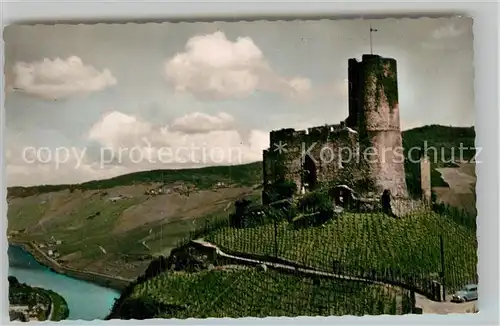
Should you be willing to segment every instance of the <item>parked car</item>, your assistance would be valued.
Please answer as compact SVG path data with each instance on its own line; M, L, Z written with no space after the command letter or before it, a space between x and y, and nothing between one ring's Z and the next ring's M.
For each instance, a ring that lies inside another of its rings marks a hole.
M471 284L464 286L461 290L457 291L452 297L452 301L455 302L464 302L478 299L477 286L476 284Z

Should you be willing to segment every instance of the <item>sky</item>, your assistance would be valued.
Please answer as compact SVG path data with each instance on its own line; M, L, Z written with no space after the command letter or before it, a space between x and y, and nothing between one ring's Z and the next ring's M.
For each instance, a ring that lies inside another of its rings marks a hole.
M7 26L4 33L5 56L7 180L9 186L74 183L106 178L138 171L247 163L262 160L262 150L269 146L269 131L283 128L303 129L308 127L340 122L348 116L347 65L349 58L357 58L370 53L370 23L377 31L372 33L373 53L397 59L401 128L405 130L429 124L468 126L474 125L473 50L472 20L468 18L417 19L282 21L123 24Z

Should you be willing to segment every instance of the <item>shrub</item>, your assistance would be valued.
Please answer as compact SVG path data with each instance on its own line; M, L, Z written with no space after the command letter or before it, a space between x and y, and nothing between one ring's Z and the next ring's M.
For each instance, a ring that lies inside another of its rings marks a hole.
M8 278L9 286L14 287L19 285L20 284L17 278L13 276L8 276Z
M432 207L433 211L451 220L452 220L458 224L475 231L477 229L476 214L469 212L464 209L451 206L443 203L439 203L433 202Z
M236 208L235 213L231 214L229 218L229 223L231 227L238 228L251 228L256 227L277 221L281 221L286 219L289 220L293 217L294 211L293 206L290 201L276 202L270 205L262 205L252 204L252 202L246 199L241 199L235 202L235 206Z
M229 220L231 226L237 228L242 228L249 227L254 224L258 225L261 224L262 214L258 214L261 210L261 206L252 205L252 201L245 199L240 199L235 202L235 213L231 214Z
M270 185L266 187L266 191L265 194L267 202L271 203L277 201L290 198L297 192L297 186L295 182L291 180L283 179L279 179Z
M298 210L303 213L309 213L331 211L332 209L332 203L330 198L326 192L320 191L316 191L307 194L299 200L298 205Z
M326 192L322 191L317 191L309 193L300 199L297 205L297 210L307 216L302 216L294 221L295 226L298 227L317 226L323 224L333 216L333 212L332 203L330 198Z

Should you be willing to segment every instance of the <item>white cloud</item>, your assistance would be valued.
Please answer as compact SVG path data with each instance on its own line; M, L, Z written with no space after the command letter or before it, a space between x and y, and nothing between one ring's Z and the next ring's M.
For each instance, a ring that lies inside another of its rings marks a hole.
M68 184L81 183L91 180L108 178L131 172L126 167L118 165L109 165L101 167L98 161L92 161L87 154L84 147L71 147L67 148L59 147L36 147L14 140L10 140L7 144L8 155L6 164L7 180L8 186L25 186L49 184L59 184L63 183Z
M177 54L165 62L165 73L168 81L174 86L177 91L190 93L199 98L210 99L244 98L249 96L254 92L258 90L281 93L288 96L296 97L308 92L311 88L311 83L308 79L301 77L283 77L272 70L261 51L249 37L240 37L235 41L228 40L223 32L217 32L210 35L195 36L188 40L185 51Z
M218 165L243 164L262 160L262 150L269 147L269 134L261 130L250 130L244 132L229 128L208 130L208 127L201 133L186 133L179 130L172 130L170 126L158 126L134 116L115 111L104 114L85 135L86 140L97 144L99 149L98 156L91 152L90 147L69 147L65 155L56 156L56 151L63 147L47 148L42 156L32 151L23 156L23 150L27 145L15 138L10 139L7 148L8 157L7 164L8 182L10 186L44 184L77 183L106 178L139 171L159 169L190 168ZM204 116L205 121L232 120L231 115L220 114L216 116ZM176 120L179 127L179 122L199 118L201 114L192 114ZM47 155L50 150L50 159Z
M334 98L338 100L344 100L348 99L349 83L348 79L341 80L334 80L329 82L317 88L316 93L320 96L324 97L325 96L329 96L330 98Z
M100 71L90 65L85 65L79 57L73 56L66 59L56 58L52 60L46 58L41 61L37 61L29 63L23 62L17 62L13 68L13 84L11 89L33 96L45 99L60 99L69 97L80 94L84 94L103 90L108 87L116 85L117 81L108 69Z
M116 111L105 115L91 128L88 134L88 139L99 143L107 154L102 159L108 164L117 164L126 166L131 170L166 168L193 167L226 164L242 164L262 159L262 150L268 147L268 133L260 130L252 130L246 135L235 129L230 129L224 121L232 121L232 117L224 113L214 117L209 115L193 114L177 119L172 125L162 126L155 126L149 122ZM206 124L200 127L198 132L194 132L194 129L183 129L189 121L201 118ZM212 121L217 123L211 125ZM112 163L110 157L114 158Z
M94 124L88 133L88 139L99 143L103 146L117 148L127 146L135 139L140 139L145 136L149 135L153 132L153 128L152 124L141 120L135 116L127 115L117 111L113 111L103 115L99 121Z
M216 130L229 130L232 126L234 122L234 118L230 115L226 113L222 112L217 114L216 116L212 116L204 113L196 112L195 113L189 114L174 120L170 127L170 130L175 132L177 131L183 133L191 134L200 133L205 133Z

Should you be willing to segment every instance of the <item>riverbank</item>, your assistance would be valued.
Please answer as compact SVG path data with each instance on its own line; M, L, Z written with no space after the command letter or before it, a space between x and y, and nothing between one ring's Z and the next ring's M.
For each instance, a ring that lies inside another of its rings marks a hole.
M9 277L14 277L22 282L31 286L50 290L56 292L66 301L69 311L69 315L67 320L81 320L88 321L104 319L108 314L113 304L120 296L121 292L111 288L98 285L98 284L59 273L45 265L40 264L31 253L20 246L13 245L9 245L8 251L9 263Z
M45 291L50 298L51 302L51 306L49 315L48 320L53 321L59 321L67 319L69 315L69 310L68 305L66 301L60 294L48 289L41 289Z
M127 279L94 272L80 270L65 266L62 265L44 253L35 243L13 239L9 239L9 244L15 246L19 246L32 255L36 261L55 272L61 274L80 280L90 282L98 285L116 290L121 292L134 280L130 279Z
M24 321L60 321L68 318L69 314L68 304L60 294L48 289L30 286L24 283L20 283L16 277L9 276L9 314L11 321L17 320Z

